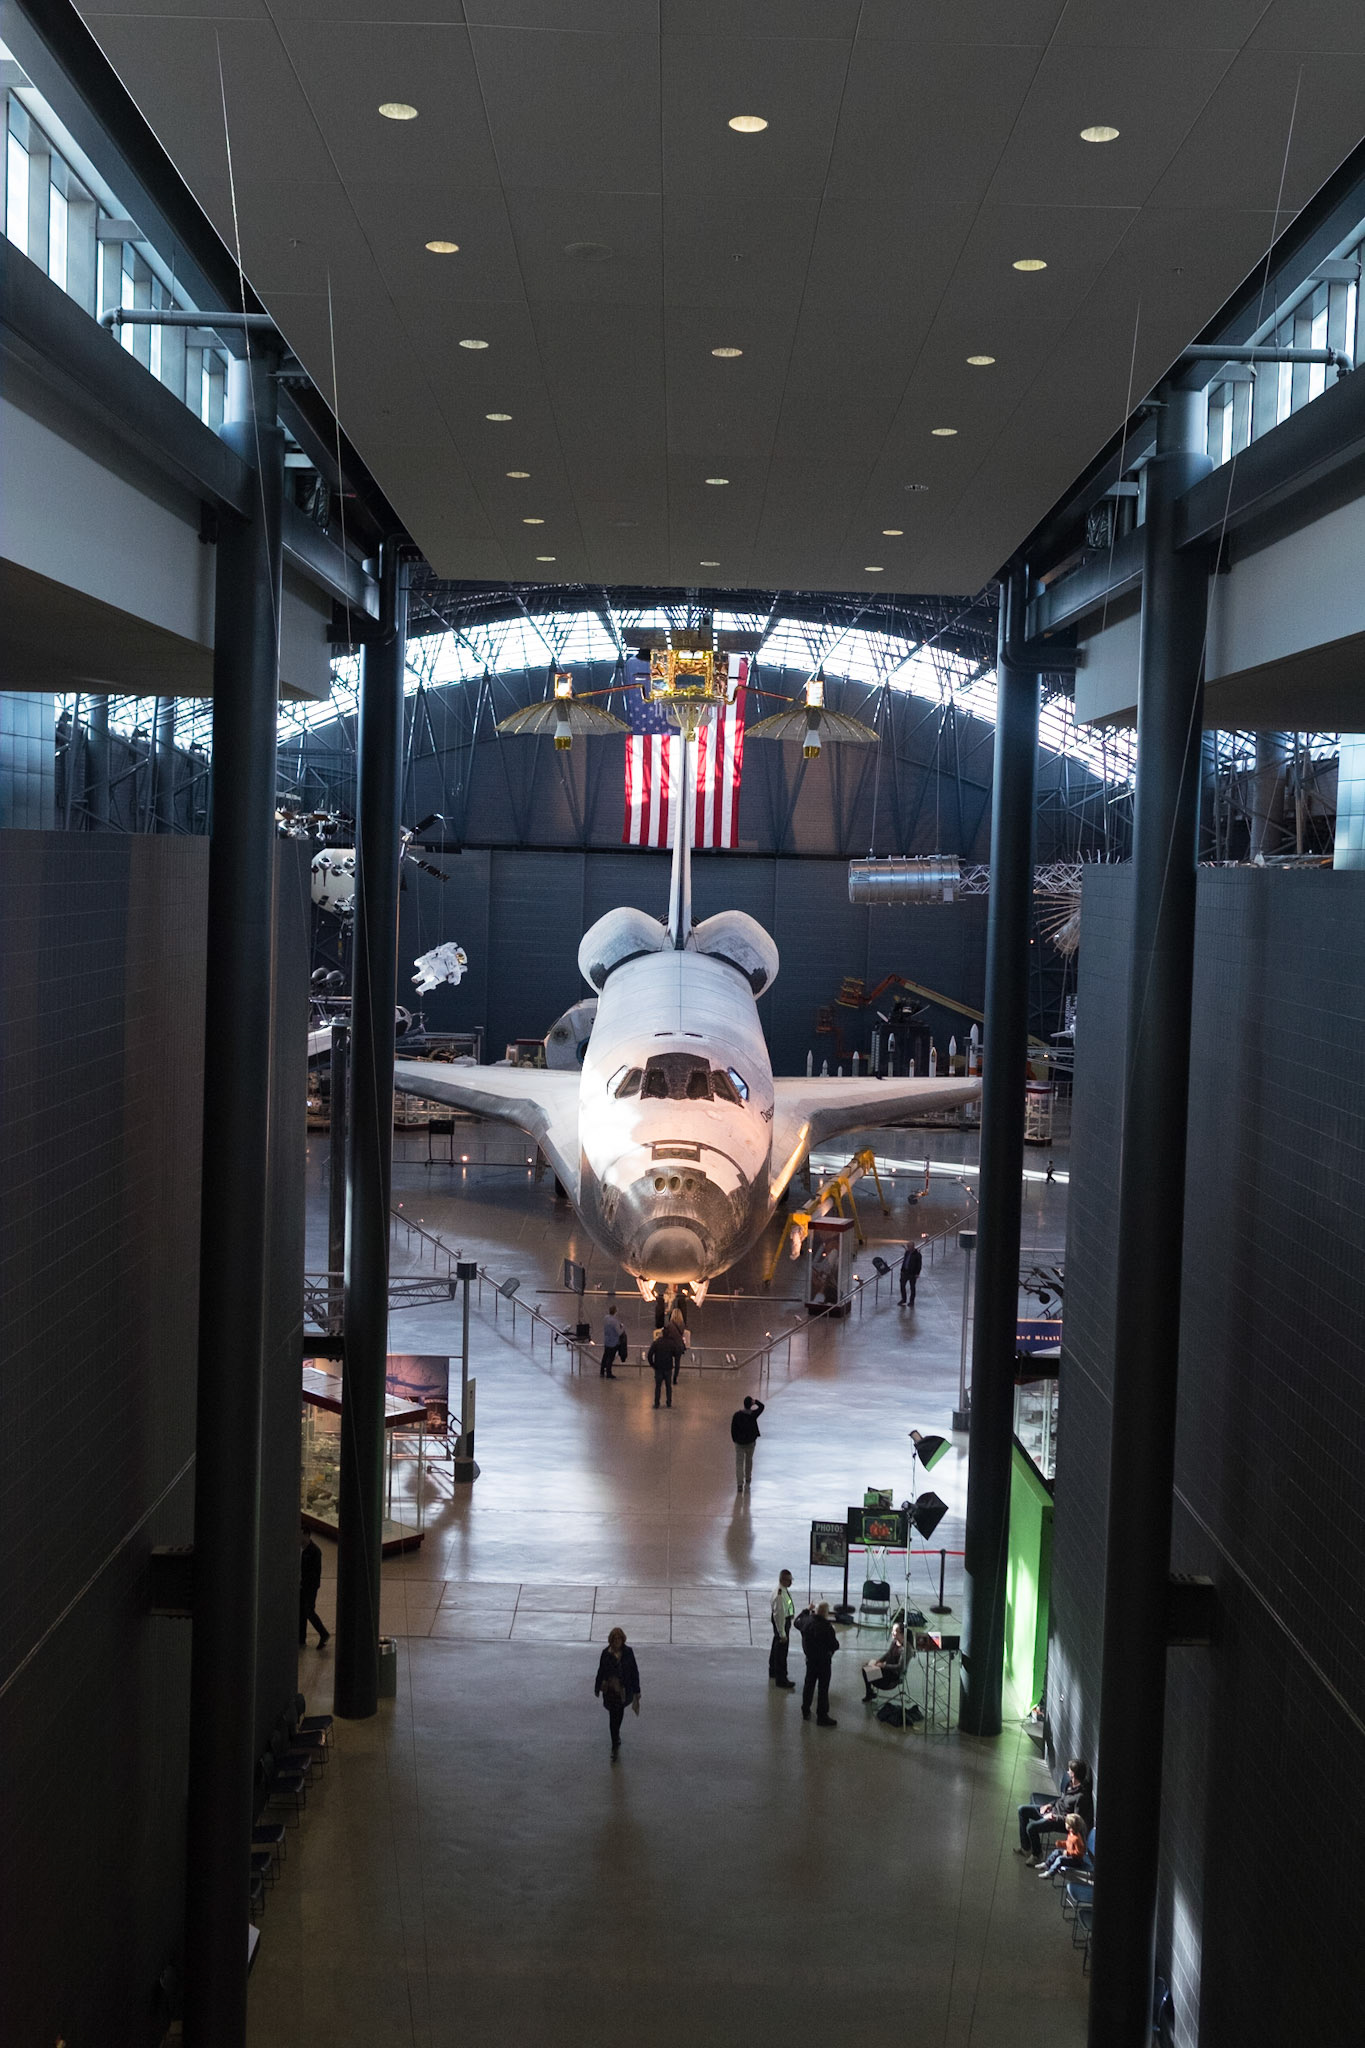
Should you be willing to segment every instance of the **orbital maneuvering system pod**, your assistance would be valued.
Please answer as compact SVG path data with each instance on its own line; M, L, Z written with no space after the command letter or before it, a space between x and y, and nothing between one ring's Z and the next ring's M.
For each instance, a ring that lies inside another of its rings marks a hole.
M914 1109L951 1107L978 1095L977 1079L774 1078L755 1002L778 976L778 952L769 934L747 914L731 909L694 925L691 908L691 864L697 734L732 688L725 660L710 650L710 634L688 632L652 654L648 692L680 729L681 785L674 819L670 897L667 920L628 906L608 912L584 934L577 959L598 1001L581 1071L396 1063L395 1085L406 1092L517 1125L542 1148L595 1243L649 1294L656 1283L687 1284L695 1300L756 1241L811 1147L843 1133L893 1123ZM866 727L827 736L875 739Z

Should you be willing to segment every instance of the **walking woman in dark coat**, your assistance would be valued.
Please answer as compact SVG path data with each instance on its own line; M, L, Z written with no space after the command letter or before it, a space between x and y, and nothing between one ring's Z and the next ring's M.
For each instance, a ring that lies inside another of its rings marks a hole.
M611 1755L614 1762L620 1749L620 1735L624 1712L630 1706L638 1716L640 1701L640 1680L635 1655L627 1645L625 1632L619 1626L610 1632L607 1643L601 1654L594 1687L608 1713L611 1738Z

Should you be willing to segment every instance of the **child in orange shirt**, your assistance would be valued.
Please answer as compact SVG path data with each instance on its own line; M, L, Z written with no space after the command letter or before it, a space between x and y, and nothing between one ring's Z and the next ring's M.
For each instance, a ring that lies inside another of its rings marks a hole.
M1065 1838L1061 1845L1054 1849L1037 1875L1048 1880L1060 1869L1077 1867L1084 1863L1087 1851L1084 1828L1079 1816L1074 1813L1067 1817Z

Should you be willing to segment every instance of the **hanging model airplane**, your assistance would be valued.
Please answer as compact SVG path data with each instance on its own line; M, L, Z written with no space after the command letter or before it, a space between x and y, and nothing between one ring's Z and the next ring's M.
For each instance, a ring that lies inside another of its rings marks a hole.
M697 732L729 688L723 659L683 643L710 637L689 633L651 656L650 697L663 703L682 733L681 784L673 831L670 903L666 922L634 907L607 912L582 938L577 960L599 1001L581 1071L434 1066L399 1060L394 1075L399 1090L518 1126L542 1148L593 1240L649 1294L655 1283L688 1284L695 1299L756 1242L811 1147L847 1132L890 1125L916 1110L946 1108L975 1098L981 1084L973 1079L774 1078L755 1001L778 976L778 949L758 921L735 909L692 923L691 862ZM822 679L810 688L796 731L809 748L825 720ZM875 741L872 730L843 717L824 737ZM560 728L573 701L562 677L555 685Z

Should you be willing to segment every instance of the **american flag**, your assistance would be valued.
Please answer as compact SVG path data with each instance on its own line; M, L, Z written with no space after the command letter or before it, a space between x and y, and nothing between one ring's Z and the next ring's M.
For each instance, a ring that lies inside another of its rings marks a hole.
M681 737L660 704L645 702L638 685L648 683L648 661L630 661L626 668L630 736L626 744L624 844L666 848L671 844L681 773ZM745 720L744 705L748 658L731 654L729 674L736 687L734 704L720 706L699 732L695 761L697 781L693 844L701 849L738 847L738 814Z

